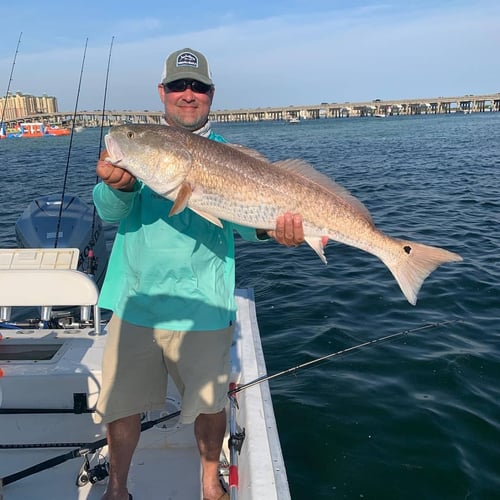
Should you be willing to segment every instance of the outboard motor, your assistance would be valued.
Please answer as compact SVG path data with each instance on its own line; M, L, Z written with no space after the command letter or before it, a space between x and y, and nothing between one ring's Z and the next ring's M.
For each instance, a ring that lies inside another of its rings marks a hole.
M93 274L98 284L102 281L108 260L108 254L101 220L96 214L94 222L94 212L93 208L76 196L71 194L65 194L63 198L57 193L37 198L31 202L17 221L15 225L15 230L17 242L20 248L54 248L56 244L58 248L78 248L80 252L78 267L80 271ZM59 223L60 212L62 217Z

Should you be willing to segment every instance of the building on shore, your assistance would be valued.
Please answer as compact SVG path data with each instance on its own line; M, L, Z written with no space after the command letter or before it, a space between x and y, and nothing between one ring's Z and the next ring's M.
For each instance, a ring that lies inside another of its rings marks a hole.
M45 94L41 96L36 96L19 92L13 93L9 92L6 97L0 98L0 113L4 122L13 121L28 116L44 114L43 115L58 113L57 99L53 96L49 96Z

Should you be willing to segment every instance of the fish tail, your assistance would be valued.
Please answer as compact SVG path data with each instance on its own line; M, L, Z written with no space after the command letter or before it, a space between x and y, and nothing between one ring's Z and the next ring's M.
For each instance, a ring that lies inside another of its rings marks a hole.
M391 271L408 301L415 306L417 299L417 295L425 279L439 266L447 262L451 262L462 261L462 257L455 253L440 248L402 240L395 240L399 247L395 255L393 254L388 258L382 258L383 261Z

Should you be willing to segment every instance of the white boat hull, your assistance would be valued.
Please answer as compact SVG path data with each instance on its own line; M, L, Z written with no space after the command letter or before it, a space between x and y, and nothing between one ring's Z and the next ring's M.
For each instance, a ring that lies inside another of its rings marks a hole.
M5 329L0 325L0 408L2 425L0 429L0 476L6 484L0 490L6 500L50 499L100 499L106 487L106 480L77 486L77 481L84 483L88 475L79 476L84 460L80 453L83 444L105 439L105 428L93 423L91 412L97 400L101 378L101 359L106 336L105 328L99 335L93 326L72 327L65 329ZM200 463L192 426L181 426L174 418L142 432L139 445L134 455L129 478L129 491L138 499L163 498L185 500L201 498ZM286 500L290 497L268 384L263 382L238 393L237 427L245 430L245 438L238 459L238 487L233 489L234 498L245 500ZM238 319L231 356L233 381L241 384L249 382L265 374L265 366L258 329L252 290L237 290ZM146 418L154 420L166 413L171 414L180 408L179 396L173 383L169 383L164 412L152 412ZM48 460L67 454L76 451L76 458L68 458L60 464L18 479L13 475ZM13 280L14 275L21 276L16 269L8 269L0 252L0 278ZM105 460L107 449L105 445L97 455L89 454L91 469ZM0 289L0 308L13 306L8 292ZM51 299L58 302L68 295L62 289L60 295L54 294ZM32 289L33 301L40 301L44 294ZM90 301L87 295L93 293L90 287L82 297L84 303ZM229 461L230 453L226 445L222 461ZM49 272L62 279L63 274L57 269ZM92 281L82 273L78 273L79 279ZM62 447L44 447L53 443L66 445Z

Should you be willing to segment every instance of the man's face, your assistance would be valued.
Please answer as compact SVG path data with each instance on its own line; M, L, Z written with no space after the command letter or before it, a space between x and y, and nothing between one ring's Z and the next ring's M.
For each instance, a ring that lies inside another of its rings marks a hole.
M184 91L174 91L170 90L165 86L159 83L158 88L160 98L164 105L166 122L170 125L184 128L193 131L202 127L207 121L215 89L211 88L207 93L193 91L193 84L185 86Z

